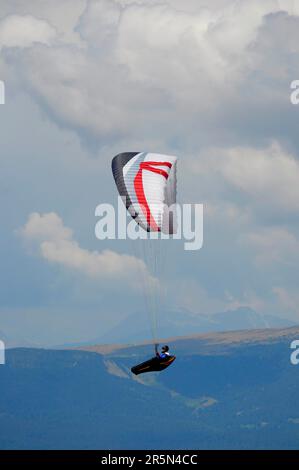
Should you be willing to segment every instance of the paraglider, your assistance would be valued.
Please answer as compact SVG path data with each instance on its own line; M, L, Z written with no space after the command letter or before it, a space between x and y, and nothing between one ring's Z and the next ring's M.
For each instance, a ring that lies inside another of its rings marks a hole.
M134 247L137 253L137 257L144 259L145 264L149 269L151 276L146 275L143 270L139 275L143 283L154 343L157 343L158 312L161 307L160 299L163 288L159 275L160 268L165 262L165 249L160 248L161 234L166 234L168 237L176 233L176 214L175 210L177 181L176 179L177 157L161 154L142 152L127 152L116 155L112 161L112 172L119 193L131 217L147 236L140 240L135 239ZM134 374L139 374L145 372L164 370L175 360L175 356L170 356L167 349L158 354L156 346L155 351L156 355L150 360L136 366L131 369ZM138 242L142 243L139 247Z
M162 347L162 351L161 355L157 350L157 346L156 349L156 356L149 360L131 368L132 373L136 375L147 372L160 371L161 371L167 368L176 358L175 356L169 354L168 351L169 350L168 346L166 346L167 350L165 351Z

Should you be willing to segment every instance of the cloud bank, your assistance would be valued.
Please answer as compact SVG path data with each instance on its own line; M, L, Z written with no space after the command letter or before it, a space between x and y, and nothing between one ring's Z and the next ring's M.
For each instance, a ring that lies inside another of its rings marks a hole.
M27 241L36 242L38 247L39 253L44 259L51 263L57 264L68 269L90 277L94 279L107 280L105 281L121 280L133 285L136 283L136 279L141 270L147 276L147 271L146 267L142 261L132 256L117 253L110 250L104 250L101 252L88 250L80 247L78 243L73 237L73 233L71 229L64 226L62 219L55 213L42 214L36 213L32 213L29 217L27 223L19 230L19 234Z

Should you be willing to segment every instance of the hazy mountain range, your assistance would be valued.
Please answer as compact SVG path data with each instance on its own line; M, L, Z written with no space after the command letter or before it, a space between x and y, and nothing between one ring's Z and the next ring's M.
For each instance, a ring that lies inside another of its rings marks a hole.
M187 310L182 310L178 311L170 310L159 312L157 334L159 338L182 336L189 335L195 333L200 334L209 332L230 331L246 329L273 328L279 328L295 326L297 324L290 320L272 315L263 315L247 307L242 307L237 309L209 315L197 313L192 313ZM45 344L38 344L25 336L25 331L23 336L16 336L8 335L5 331L0 331L0 339L5 342L7 348L25 347L30 348L47 347L54 348L76 347L81 345L98 344L113 344L117 343L128 344L134 344L146 341L152 338L152 333L148 316L145 312L135 312L128 316L117 325L104 334L91 338L88 342L80 341L58 344L60 345L49 343Z
M176 362L165 371L136 377L130 373L130 367L150 356L153 352L151 345L130 346L99 345L77 350L12 349L7 352L7 364L0 367L0 449L135 449L139 448L196 449L246 449L250 448L269 449L297 449L299 445L299 408L298 379L299 367L290 364L290 341L299 338L299 327L284 329L268 329L249 331L211 333L167 340L177 357Z
M247 307L242 307L237 309L209 315L192 313L186 310L176 311L167 311L159 313L158 318L158 333L160 337L189 335L195 332L199 334L208 332L227 331L246 329L273 328L287 327L294 326L294 322L271 315L262 315ZM123 343L138 342L146 340L151 337L150 323L145 313L137 312L129 316L118 325L105 334L95 339L94 343L105 343L118 342Z

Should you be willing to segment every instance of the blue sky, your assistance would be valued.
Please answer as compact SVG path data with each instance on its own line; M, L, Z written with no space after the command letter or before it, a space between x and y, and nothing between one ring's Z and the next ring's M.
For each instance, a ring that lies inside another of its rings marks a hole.
M184 252L180 244L171 247L171 260L164 281L167 286L169 307L207 314L246 305L261 313L268 313L299 321L297 285L299 252L298 224L299 190L298 136L299 108L290 103L290 83L299 77L299 5L294 1L254 0L192 1L96 0L2 1L0 17L0 77L6 84L6 104L0 106L1 134L1 206L0 329L11 338L41 344L58 344L67 341L88 341L104 333L133 311L143 310L142 297L132 282L136 274L129 243L113 241L98 242L94 234L96 206L102 202L117 202L110 166L112 157L122 151L144 150L174 154L179 156L179 201L204 203L204 248L198 252Z

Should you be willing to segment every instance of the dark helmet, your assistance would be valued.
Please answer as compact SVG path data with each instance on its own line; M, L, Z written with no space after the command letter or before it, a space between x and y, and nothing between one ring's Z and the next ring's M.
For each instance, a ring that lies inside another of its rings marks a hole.
M162 347L162 351L164 352L168 352L169 351L169 347L166 345Z

